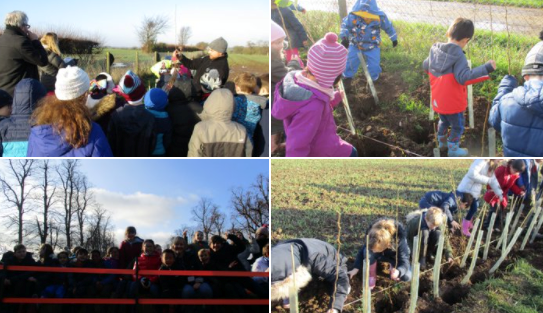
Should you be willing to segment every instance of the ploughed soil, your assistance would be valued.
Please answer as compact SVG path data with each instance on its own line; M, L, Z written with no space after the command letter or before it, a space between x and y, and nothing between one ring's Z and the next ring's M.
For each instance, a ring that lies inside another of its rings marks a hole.
M455 260L453 264L446 264L441 267L439 286L439 297L433 297L432 271L433 261L428 262L427 270L421 270L416 313L445 313L454 312L455 305L462 302L467 296L471 288L472 284L476 284L484 281L490 277L489 271L501 255L501 251L496 250L496 241L490 247L487 261L482 261L483 250L482 245L472 276L467 284L461 284L471 264L471 255L467 260L465 268L459 266L461 259L459 252L454 251ZM391 281L389 277L388 264L378 264L378 276L376 286L372 291L372 312L387 313L398 312L407 313L409 308L411 283L409 282L399 284ZM301 313L306 312L323 313L327 311L329 301L328 288L325 283L315 278L310 284L301 290L299 297L299 308ZM517 258L525 258L536 268L543 270L543 241L536 241L532 244L527 244L523 251L519 251L525 233L522 233L512 250L494 274L494 277L500 277ZM347 298L343 312L357 312L361 309L362 287L360 275L357 275L351 282L351 292ZM463 251L468 240L457 235L451 237L451 245L455 251L455 247L463 247L457 250ZM283 313L289 312L281 308L280 303L274 302L272 306L272 312ZM348 268L352 268L355 259L350 258ZM498 239L498 235L493 235L493 240ZM349 305L353 300L358 302ZM474 241L472 248L476 245ZM483 242L486 238L484 234Z

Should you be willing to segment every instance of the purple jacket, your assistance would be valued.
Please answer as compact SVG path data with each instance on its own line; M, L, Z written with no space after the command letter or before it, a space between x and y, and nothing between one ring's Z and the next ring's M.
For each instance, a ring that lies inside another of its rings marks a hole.
M333 108L341 102L340 92L336 92L334 99L330 101L329 96L317 90L297 82L294 71L289 73L283 80L277 84L274 97L275 101L272 111L272 116L283 121L285 131L287 139L286 152L286 157L350 157L353 147L338 136L336 130L336 125L333 116Z

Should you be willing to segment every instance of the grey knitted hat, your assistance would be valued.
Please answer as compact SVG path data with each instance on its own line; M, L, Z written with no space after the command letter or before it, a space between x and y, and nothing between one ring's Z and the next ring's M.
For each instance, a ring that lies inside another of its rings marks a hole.
M227 42L224 38L220 37L211 42L209 45L210 48L218 52L222 53L226 53L228 47L228 43Z
M543 41L535 45L530 51L527 55L522 72L522 76L529 75L543 75Z

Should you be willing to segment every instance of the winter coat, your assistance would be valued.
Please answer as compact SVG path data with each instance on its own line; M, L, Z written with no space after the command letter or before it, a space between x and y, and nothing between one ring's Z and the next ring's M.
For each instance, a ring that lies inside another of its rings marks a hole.
M109 269L120 269L120 260L111 258L104 258L103 262L104 266L104 268ZM105 285L114 284L119 280L119 275L117 274L111 274L107 275L102 276L100 281L101 285Z
M270 112L269 99L266 99L266 104L261 113L262 116L256 127L255 132L253 138L254 140L253 157L270 157L270 152L269 148L270 142L269 134L270 128Z
M142 253L137 259L138 266L139 270L158 270L161 265L161 259L159 254L155 253L149 255ZM138 279L145 277L149 279L152 283L157 284L160 276L152 275L139 275ZM133 280L136 280L136 275L133 275ZM133 269L136 269L136 264L134 264Z
M233 262L238 260L237 256L244 251L246 247L243 241L233 234L229 234L227 238L233 242L233 245L228 244L227 242L223 243L221 248L216 252L210 249L210 254L211 260L219 266L219 267L233 271L243 271L245 270L242 264L238 262L238 264L232 268L229 268L229 265Z
M406 223L407 241L410 251L413 252L413 238L419 234L419 224L420 226L421 234L423 230L427 230L431 233L432 232L440 231L439 227L433 230L430 230L425 219L427 209L422 210L418 210L410 213L406 216ZM452 249L449 236L447 234L444 241L445 245L444 246L445 259L453 258ZM423 247L420 248L421 256ZM445 234L441 230L441 235Z
M108 127L107 136L112 152L115 157L149 157L155 146L155 137L153 132L155 120L154 116L146 110L143 104L138 105L126 105L118 109L111 115L111 119Z
M186 67L191 70L196 70L196 71L193 77L193 81L195 85L198 99L200 99L203 94L207 94L213 90L220 88L222 88L227 81L229 76L228 56L225 52L225 55L216 59L212 60L207 56L191 60L182 55L180 61ZM215 81L212 78L216 76L219 80ZM209 88L204 92L203 87Z
M155 144L154 149L151 155L157 157L166 155L166 149L168 149L171 143L172 127L172 123L169 117L167 112L163 111L159 111L148 109L149 112L154 116L155 120L153 132L155 136Z
M68 277L69 277L69 286L72 288L78 288L92 285L96 282L97 278L96 274L74 273L70 273ZM70 267L75 268L81 268L90 269L94 268L93 263L89 260L82 262L76 260L70 264Z
M36 272L26 271L7 271L5 278L10 280L12 286L24 281L31 277L36 277ZM23 260L18 260L14 255L7 259L5 263L6 266L21 266L40 266L32 257L31 253L28 252Z
M333 108L341 102L341 94L337 91L333 100L320 91L298 83L295 77L296 72L291 72L277 85L275 93L275 103L272 109L272 115L283 122L287 139L286 152L286 157L349 157L353 147L338 136L336 131L337 127L334 120Z
M518 174L511 174L509 166L499 166L495 172L495 176L498 181L504 196L503 200L506 207L507 203L507 195L510 189L514 194L519 195L522 190L516 185L516 181L519 179L520 175ZM494 206L499 203L499 198L495 194L490 187L487 186L487 191L484 196L484 200L492 206Z
M397 259L396 269L400 272L399 277L401 277L409 271L410 265L410 250L409 246L407 242L407 233L404 227L401 223L396 221L395 223L397 231L393 236L395 242L397 237L397 246L392 249L387 249L380 253L373 253L376 259L382 258L382 257L393 260ZM353 267L362 270L363 261L365 258L366 247L361 248L358 253ZM368 234L374 224L379 222L382 219L379 219L372 223L365 234ZM371 260L372 265L376 260Z
M452 227L453 215L458 209L456 201L456 196L454 192L449 193L440 191L430 191L425 194L421 201L425 200L429 205L441 208L444 213L445 213L447 217L448 227ZM427 209L426 207L421 209Z
M3 149L3 153L0 153L0 156L7 157L27 157L28 142L31 130L31 115L33 110L36 106L38 101L46 95L46 90L40 82L34 79L23 79L17 86L14 93L11 117L0 120L0 139Z
M495 70L489 62L473 69L470 69L464 52L461 47L453 43L436 43L432 47L428 58L423 63L423 69L429 75L432 99L431 100L433 110L438 113L448 115L464 112L467 106L467 90L466 86L487 80L491 77L487 75Z
M303 288L312 278L305 273L322 278L330 285L331 290L334 290L333 285L336 285L335 301L331 303L331 307L341 312L344 303L349 292L350 286L346 268L346 263L347 259L342 255L337 253L337 251L331 244L315 239L302 238L283 241L272 247L271 254L273 257L273 265L271 269L272 293L272 301L279 300L278 297L288 297L288 288L292 280L286 278L292 278L293 272L296 277L298 288ZM291 254L291 245L293 249L295 268L294 270ZM338 276L336 271L338 261L338 255L340 265Z
M51 92L55 90L56 77L59 69L64 68L67 66L66 64L60 56L52 51L47 51L48 60L48 64L45 66L41 66L37 69L39 69L40 81L45 87L48 92Z
M489 185L494 192L499 198L502 194L502 191L494 173L488 173L489 167L489 163L484 160L480 159L474 161L471 165L467 174L464 176L457 189L459 192L470 193L474 197L474 201L480 197L481 192L483 185Z
M307 34L303 26L294 14L289 8L281 8L273 9L271 11L271 19L276 23L282 27L287 35L285 39L289 41L289 49L298 48L303 48L303 42L308 40Z
M254 146L254 134L257 126L262 117L262 110L266 108L267 104L267 99L263 97L254 95L236 95L234 98L235 102L234 113L233 111L232 119L233 121L243 125L247 131L247 135L253 144Z
M501 133L503 144L503 152L505 157L539 157L543 156L543 117L543 81L537 80L526 81L523 86L518 86L517 80L512 76L506 75L502 80L498 89L498 93L494 99L492 108L489 115L489 122L495 130Z
M537 193L538 183L538 172L537 167L534 160L530 159L524 159L525 166L526 170L520 174L520 176L516 183L517 186L526 192L525 199L531 199L531 193L533 188Z
M271 63L271 84L270 101L273 113L274 101L274 95L276 88L277 83L283 80L289 71L296 70L301 70L299 63L295 60L291 60L286 67L282 59L274 57L272 52ZM284 132L283 123L282 121L275 118L272 113L271 120L271 134L274 135Z
M183 286L186 284L187 280L186 276L170 276L161 275L159 278L159 283L162 293L176 293L183 289ZM164 264L162 264L159 269L161 271L172 271L183 270L185 269L174 264L170 267Z
M19 81L25 78L31 78L39 80L38 66L44 66L48 64L48 60L47 53L43 47L39 40L30 40L18 27L6 26L3 34L0 38L0 73L0 88L13 96L15 87Z
M251 271L254 272L267 272L265 271L269 269L269 258L262 256L255 260L255 262L253 263ZM270 277L253 277L253 281L254 280L258 283L263 283L268 284L269 278Z
M397 34L392 24L385 13L379 9L375 0L362 0L357 1L347 16L343 19L340 34L340 38L348 38L351 45L355 46L360 50L365 51L374 49L379 47L382 42L381 35L381 28L385 31L392 41L397 41Z
M32 126L29 138L27 156L30 157L113 157L112 153L106 137L98 124L92 122L91 131L86 145L76 149L65 141L63 131L59 134L53 129L52 125L44 125Z
M203 112L200 116L203 120L195 125L193 133L189 143L189 148L188 157L251 157L252 153L252 144L247 135L245 128L241 125L231 120L234 107L234 101L232 93L225 89L220 89L213 92L205 103Z
M136 238L131 242L126 240L122 241L119 250L119 265L121 269L125 269L129 267L129 265L131 269L131 264L137 256L141 255L142 249L143 239L138 237L134 237Z
M209 249L209 245L207 241L197 241L199 242L194 242L189 245L189 250L194 253L198 253L200 249Z
M37 277L36 277L40 284L44 286L52 283L57 284L62 284L63 280L62 281L58 274L66 274L64 273L38 272L40 273L36 273ZM60 265L53 253L52 255L45 258L37 262L37 266L50 267L59 267Z
M100 125L107 137L107 132L111 116L115 111L122 107L126 104L126 100L116 94L109 94L98 100L91 99L91 97L89 94L89 98L87 101L87 106L90 101L99 101L94 105L89 108L91 113L91 117L93 121Z
M193 82L189 79L176 81L168 93L168 104L166 108L172 122L172 130L171 143L166 152L168 157L187 157L188 151L188 147L195 125L201 121L197 114L201 112L203 108L200 104L194 101L196 91Z

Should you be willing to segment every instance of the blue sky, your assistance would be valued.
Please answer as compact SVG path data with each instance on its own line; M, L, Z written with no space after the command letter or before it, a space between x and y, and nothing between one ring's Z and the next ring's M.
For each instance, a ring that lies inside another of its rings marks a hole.
M115 229L117 244L121 242L125 227L132 225L136 227L141 238L153 238L157 243L164 244L174 231L184 225L192 225L190 211L198 202L201 197L211 198L230 219L230 188L241 187L248 188L256 179L260 173L269 178L269 160L192 160L188 159L178 160L160 160L114 159L108 160L86 159L80 161L80 170L88 177L97 200L111 215ZM0 174L4 175L8 162L0 162ZM0 233L12 232L6 230L4 224L0 222ZM0 242L5 244L6 238Z
M170 28L166 34L159 36L159 41L173 43L175 38L174 25L175 8L177 4L177 23L178 29L182 26L191 26L193 35L188 43L194 44L201 41L209 42L214 39L222 36L229 42L230 46L239 45L245 45L247 41L269 40L269 12L270 2L266 0L240 0L172 1L160 0L146 1L140 0L126 1L92 1L70 0L51 1L35 0L0 0L0 16L2 20L2 25L6 14L15 10L24 11L29 17L29 23L33 28L46 29L50 27L54 29L62 28L75 29L85 34L98 34L105 39L105 46L126 47L140 46L135 33L135 29L140 23L144 16L164 15L170 18Z

